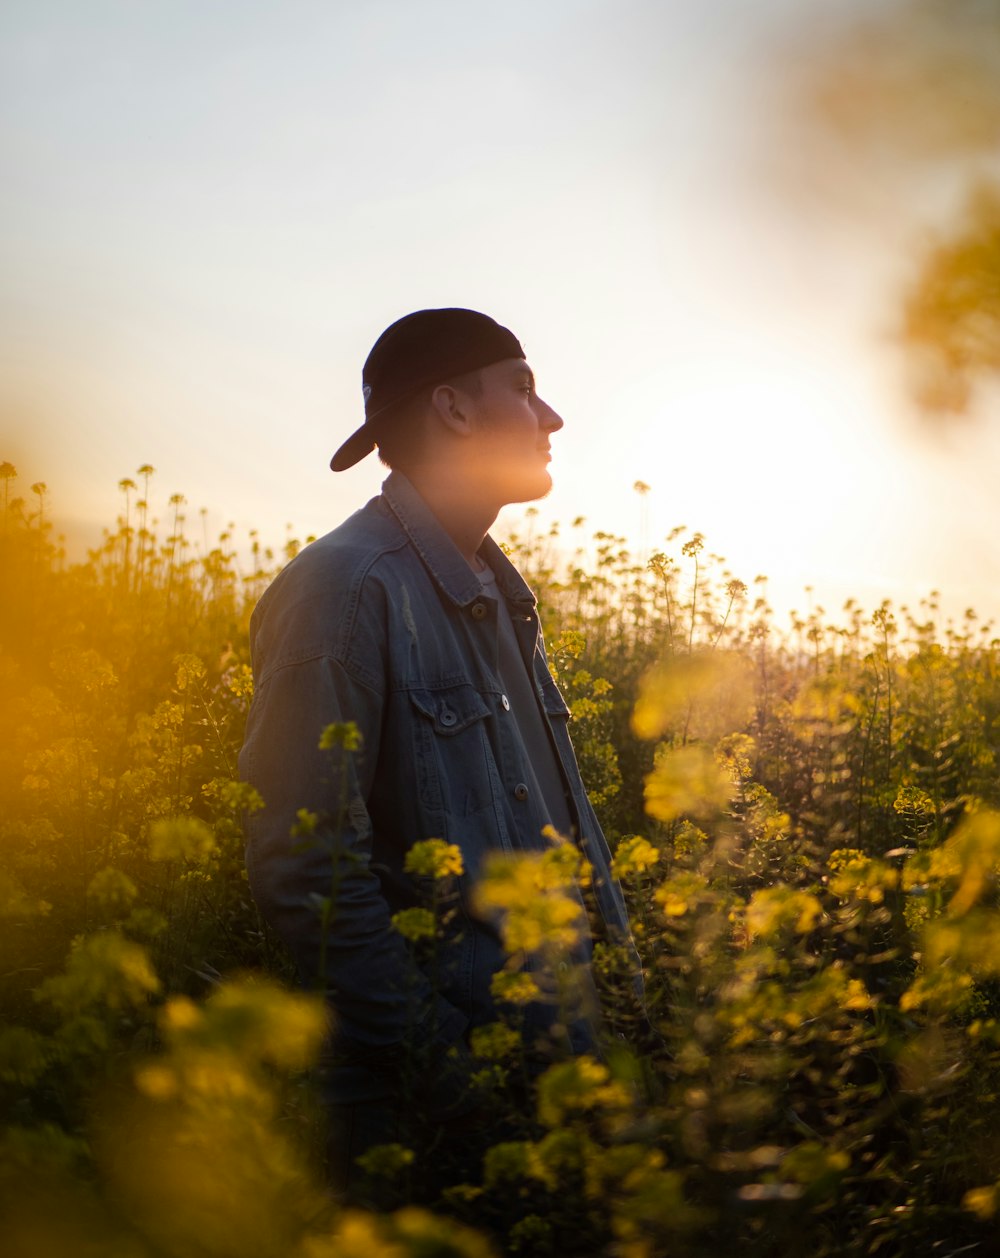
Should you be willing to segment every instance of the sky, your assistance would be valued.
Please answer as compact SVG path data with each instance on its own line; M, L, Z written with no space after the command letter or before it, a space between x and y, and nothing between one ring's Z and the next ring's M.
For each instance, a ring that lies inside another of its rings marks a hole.
M205 506L213 530L232 523L237 541L254 528L266 544L326 532L375 493L386 472L373 457L340 476L328 471L329 455L362 419L360 367L381 329L411 309L455 304L487 311L524 343L542 394L563 416L543 518L625 535L638 553L660 548L674 525L697 529L744 581L765 573L778 612L820 602L832 616L849 596L871 609L885 597L914 606L934 588L954 613L974 605L984 620L1000 614L1000 500L994 485L1000 434L980 419L932 430L909 407L891 334L895 298L911 263L918 230L855 217L828 197L796 190L789 154L788 40L850 11L848 0L700 0L512 0L504 6L456 0L260 1L4 0L0 23L0 457L18 466L18 491L44 480L51 515L79 549L122 509L119 480L152 463L151 511L166 519L169 495L184 493L191 522ZM520 528L521 509L507 508L495 531Z

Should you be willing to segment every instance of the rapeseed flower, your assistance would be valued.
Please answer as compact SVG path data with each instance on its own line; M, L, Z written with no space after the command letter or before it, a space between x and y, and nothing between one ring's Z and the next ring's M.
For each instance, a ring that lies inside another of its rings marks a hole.
M216 853L218 844L212 829L198 818L187 815L166 818L161 818L151 823L149 830L149 848L151 860L157 861L180 860L202 865Z
M440 880L453 876L460 876L463 872L462 854L458 846L436 838L432 838L415 843L407 852L404 859L404 868L407 872L421 877Z
M542 853L523 854L514 858L499 855L489 858L485 864L482 878L475 888L475 899L480 912L500 911L501 929L506 951L533 953L545 950L560 952L571 950L577 943L584 925L581 903L574 892L582 858L579 852L566 843L561 843Z
M161 985L145 949L116 932L110 930L78 938L74 942L64 973L45 980L36 990L36 998L50 1004L62 1013L73 1014L98 1006L116 1009L143 1004L148 997L158 992Z
M392 915L391 921L394 928L411 943L416 943L422 940L435 939L437 932L437 922L434 914L431 910L421 907L411 907L399 911Z
M641 836L634 835L624 837L617 847L612 865L612 871L615 876L620 878L644 874L660 860L660 852L646 839Z

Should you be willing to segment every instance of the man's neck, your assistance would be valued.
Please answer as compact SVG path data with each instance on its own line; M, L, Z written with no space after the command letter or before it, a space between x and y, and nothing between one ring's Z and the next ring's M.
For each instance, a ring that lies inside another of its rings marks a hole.
M485 536L497 517L499 508L484 499L473 483L448 471L425 467L408 470L405 474L473 570L478 572L482 566L476 555Z

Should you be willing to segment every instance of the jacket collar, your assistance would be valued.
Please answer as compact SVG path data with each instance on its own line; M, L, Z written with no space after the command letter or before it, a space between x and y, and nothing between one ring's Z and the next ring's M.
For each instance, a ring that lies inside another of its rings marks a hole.
M394 469L382 485L382 496L406 533L439 587L457 605L466 606L482 594L482 586L476 574L471 570L457 547L419 493L403 473ZM536 601L532 592L517 570L494 540L487 534L478 553L496 574L498 587L509 601L534 608Z

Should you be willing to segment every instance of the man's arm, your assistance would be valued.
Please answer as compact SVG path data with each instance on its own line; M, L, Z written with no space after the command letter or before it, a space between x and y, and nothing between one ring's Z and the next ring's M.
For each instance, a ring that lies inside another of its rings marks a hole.
M468 1019L433 990L427 978L414 963L404 939L390 924L390 910L371 866L372 830L367 805L378 755L383 701L378 689L356 677L327 654L279 666L265 675L254 697L240 761L242 776L260 791L266 808L248 820L247 866L253 895L264 917L289 948L306 984L326 993L335 1017L334 1043L340 1052L363 1055L365 1060L392 1059L406 1043L446 1045L460 1041ZM353 721L361 735L361 747L353 752L339 738L325 751L318 746L323 729ZM310 815L303 826L301 809Z

